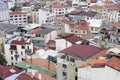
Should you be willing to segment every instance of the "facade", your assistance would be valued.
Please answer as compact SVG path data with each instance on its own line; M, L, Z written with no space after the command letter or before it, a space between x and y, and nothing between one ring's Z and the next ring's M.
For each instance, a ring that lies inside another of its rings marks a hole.
M89 62L89 66L83 67L78 69L78 80L95 80L93 79L102 80L107 80L105 79L114 80L112 79L119 80L120 79L120 75L119 77L120 73L119 68L120 70L119 63L120 63L119 58L112 57L112 60L111 58L109 62L109 59L107 63L105 59L101 60L91 61L91 65ZM109 65L113 64L112 67ZM116 61L113 63L111 62ZM119 64L116 64L117 63ZM117 65L114 65L115 64Z
M62 56L57 58L57 79L60 80L78 80L77 74L78 72L78 68L90 59L90 57L96 54L102 49L99 48L94 46L86 45L74 44L76 45L74 45L63 50L58 53L61 53ZM91 51L92 49L92 53Z
M55 19L55 15L51 13L47 10L43 9L37 9L39 10L34 10L32 14L33 19L33 23L39 24L40 25L48 23L49 24L53 23Z
M20 11L16 11L14 12L10 12L10 22L11 24L20 25L24 25L28 23L28 17L27 13L25 13Z
M102 20L96 19L91 19L93 20L88 20L89 25L90 29L90 32L93 33L99 33L101 29L102 25Z
M55 2L54 4L53 2L52 9L52 13L56 15L57 16L65 16L66 12L66 10L64 6L62 4Z
M0 22L8 22L10 18L9 17L9 9L8 9L6 4L4 2L0 1Z
M18 63L24 60L25 57L26 59L28 55L32 53L33 53L33 44L30 39L21 37L22 36L15 36L17 35L14 36L10 38L5 40L4 45L4 54L7 61L7 65L13 65Z
M111 3L113 4L109 4L99 5L100 4L92 5L90 6L90 10L95 11L101 14L101 19L104 21L110 21L115 22L116 20L116 22L120 21L120 14L119 16L120 12L120 7L119 9L120 5L119 4Z
M72 7L76 7L87 8L89 6L90 0L73 0L72 3Z

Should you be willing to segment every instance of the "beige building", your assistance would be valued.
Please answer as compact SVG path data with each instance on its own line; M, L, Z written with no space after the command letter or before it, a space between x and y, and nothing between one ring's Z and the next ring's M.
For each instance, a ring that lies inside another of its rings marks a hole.
M77 75L78 71L77 69L86 62L94 55L98 53L100 50L101 52L101 48L99 48L94 46L88 45L84 45L76 44L63 50L59 52L61 55L61 57L58 57L57 60L57 79L60 80L78 80L78 76Z

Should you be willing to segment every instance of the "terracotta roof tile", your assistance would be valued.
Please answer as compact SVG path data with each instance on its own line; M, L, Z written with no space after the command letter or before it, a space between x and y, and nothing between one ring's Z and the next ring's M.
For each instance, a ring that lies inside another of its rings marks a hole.
M90 45L86 45L74 44L74 45L63 50L58 53L62 53L70 55L74 55L78 56L83 59L87 59L90 58L102 50L101 48L94 46Z
M32 34L34 34L38 33L41 29L42 28L38 27L32 30Z
M13 11L15 12L10 12L10 15L14 15L21 14L27 14L25 12L19 11Z
M20 45L31 44L27 42L23 39L19 40L14 40L10 43L13 44Z
M75 22L65 19L64 18L61 22L69 25Z
M35 78L33 78L30 76L24 73L20 74L15 80L39 80Z
M116 57L112 57L106 64L108 66L116 70L120 71L120 58Z
M18 69L12 66L6 66L8 67L2 66L0 64L0 75L2 78L6 78L14 74L16 74L20 72Z
M54 64L48 60L40 58L33 58L32 60L32 64L35 64L46 68L54 72L56 72L56 68ZM31 59L27 59L27 62L31 63Z
M106 56L107 54L108 49L104 49L106 50L103 50L93 56L92 59L97 59L97 58Z
M53 8L64 8L64 6L59 3L55 2L53 4Z
M116 22L112 24L114 27L120 27L120 22Z

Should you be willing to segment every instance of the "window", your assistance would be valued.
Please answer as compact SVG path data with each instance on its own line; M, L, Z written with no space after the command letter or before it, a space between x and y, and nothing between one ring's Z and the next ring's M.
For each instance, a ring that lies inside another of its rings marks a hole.
M67 65L63 64L63 68L67 68Z
M75 71L78 72L78 70L79 69L75 68Z
M85 31L82 32L85 33Z
M75 61L74 58L70 58L70 61L73 62Z
M10 49L13 50L17 50L17 49L16 45L11 45Z
M67 76L67 73L65 72L61 73L64 75L62 76Z
M73 32L73 30L70 31Z
M13 51L11 51L11 56L13 53Z
M23 52L21 52L21 55L23 55Z
M25 46L21 46L22 49L25 49Z
M13 60L13 57L11 57L11 60Z

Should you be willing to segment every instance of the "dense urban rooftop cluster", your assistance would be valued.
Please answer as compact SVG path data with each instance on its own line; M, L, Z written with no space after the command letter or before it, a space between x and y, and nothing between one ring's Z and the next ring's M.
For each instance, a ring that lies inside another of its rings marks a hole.
M120 80L120 0L0 0L0 54L8 62L0 64L0 80ZM1 57L0 55L0 59L2 59Z

